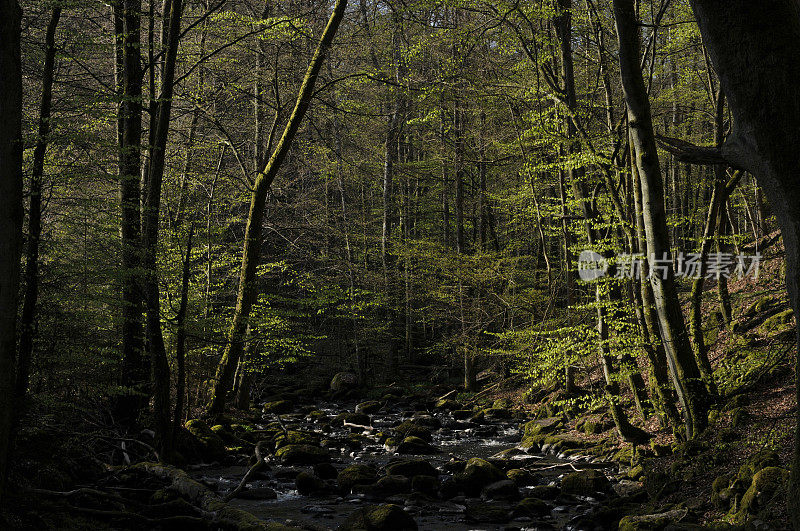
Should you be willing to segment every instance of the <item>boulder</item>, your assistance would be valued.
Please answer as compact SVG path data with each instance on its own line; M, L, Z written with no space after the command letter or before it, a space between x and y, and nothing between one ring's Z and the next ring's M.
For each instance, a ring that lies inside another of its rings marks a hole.
M392 429L397 438L402 439L411 436L417 437L428 442L432 442L432 436L430 430L414 422L408 420L399 424Z
M401 475L410 478L416 476L430 476L435 477L439 475L439 471L431 464L424 460L401 460L403 461L392 462L386 466L386 472L390 475Z
M481 494L481 498L489 500L518 501L521 497L518 487L512 480L501 480L490 484L483 488Z
M314 474L323 480L328 479L336 479L338 475L338 471L334 466L329 463L316 463L313 467Z
M355 413L370 414L377 413L383 406L382 402L374 401L369 401L358 404L355 408Z
M610 483L606 476L601 472L596 470L582 470L565 475L562 480L561 485L561 490L566 494L586 496L595 496L599 493L607 493L610 488Z
M421 438L413 436L408 436L401 442L397 448L397 453L400 454L423 455L428 455L437 453L440 451L435 447Z
M262 409L264 413L280 414L284 414L289 413L293 411L294 407L293 403L287 400L280 400L276 401L268 402L264 404Z
M340 531L416 531L418 528L414 519L399 506L390 504L375 506L367 506L357 510L348 517L337 529Z
M276 450L280 448L291 444L302 445L319 446L320 442L317 434L310 432L290 430L285 433L280 433L274 438Z
M330 383L330 389L335 392L341 392L354 389L358 387L358 378L354 373L346 372L340 372L334 376Z
M187 420L185 424L186 430L190 433L198 444L203 458L211 460L216 460L224 458L226 454L226 450L224 442L203 420L197 419Z
M303 471L297 475L295 481L296 489L300 495L307 495L324 490L325 485L323 480L319 477L309 472Z
M488 461L480 458L471 458L467 462L463 472L456 474L455 478L460 486L467 495L477 495L486 486L499 481L506 479L504 472Z
M528 494L532 497L538 498L546 500L555 500L560 494L560 487L553 485L541 485L539 486L535 486L528 491Z
M408 493L411 489L411 480L405 476L399 475L388 475L378 480L376 486L379 491L387 496L390 496L398 494Z
M449 411L460 410L462 406L459 402L451 399L444 399L436 402L434 409Z
M330 462L330 455L326 449L316 446L301 444L289 444L278 449L275 454L281 461L284 465L313 465L319 463Z
M348 467L340 471L337 477L337 481L340 488L343 492L350 492L355 485L372 485L378 480L376 471L373 467L365 465L356 464Z
M519 516L524 516L534 518L544 517L550 515L550 508L548 504L542 500L534 497L526 497L519 502L515 507L515 514Z
M770 503L784 500L790 474L787 470L777 467L768 467L762 469L753 476L751 484L741 499L739 510L735 516L736 520L743 523L748 517L767 510Z
M519 487L524 486L535 485L537 482L537 477L529 471L522 469L512 469L505 472L508 479L512 481Z
M687 508L677 509L661 513L636 516L629 515L622 518L619 523L619 531L647 531L663 529L670 525L678 522L685 517L688 512Z

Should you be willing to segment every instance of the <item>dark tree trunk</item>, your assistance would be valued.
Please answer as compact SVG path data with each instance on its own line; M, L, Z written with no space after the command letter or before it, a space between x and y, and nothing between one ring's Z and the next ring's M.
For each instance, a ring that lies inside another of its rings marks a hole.
M691 0L692 5L713 64L719 76L733 119L732 133L722 147L721 154L728 163L746 170L755 176L766 194L779 222L786 251L786 281L790 299L796 318L800 313L800 183L800 160L797 156L797 148L800 144L800 68L797 58L800 54L800 3L796 0L777 0L767 3L759 3L746 0ZM788 500L794 529L800 529L800 408L795 408L797 413L795 451ZM796 382L800 383L800 363L796 363ZM800 385L796 385L800 400ZM800 347L800 334L796 338Z
M22 83L20 42L21 38L21 10L16 0L0 0L0 78L0 181L0 501L3 501L4 486L8 468L14 406L17 302L18 296L23 217L22 126Z
M185 404L186 386L185 356L186 348L186 333L185 326L188 302L192 246L194 231L194 222L189 225L186 247L186 251L183 266L179 308L176 318L176 396L175 407L173 415L171 437L171 448L174 443L178 432L182 424Z
M21 328L17 366L15 398L18 405L16 413L18 416L28 385L36 331L36 306L38 297L39 277L38 273L39 247L41 228L42 203L41 199L45 157L49 140L52 94L55 60L55 35L61 12L61 6L54 6L46 32L45 47L45 59L43 72L37 142L34 150L31 173L28 237L25 262L24 283L25 287L23 307L20 322Z
M122 276L122 364L121 384L128 388L128 393L117 401L117 419L126 426L135 422L140 411L147 403L147 384L149 379L150 367L144 355L143 318L142 297L138 270L141 264L140 249L140 226L141 222L140 199L141 144L142 136L142 80L140 38L141 0L119 0L114 4L116 37L117 64L121 70L117 73L119 96L119 168L121 216Z

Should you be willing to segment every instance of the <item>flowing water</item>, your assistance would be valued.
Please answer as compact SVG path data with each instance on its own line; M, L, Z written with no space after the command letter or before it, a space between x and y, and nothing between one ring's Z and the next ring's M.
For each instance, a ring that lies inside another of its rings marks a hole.
M465 516L466 505L480 501L460 496L447 500L407 494L374 499L362 494L341 495L337 493L303 496L296 491L294 478L300 470L311 470L311 466L284 466L273 459L269 471L249 484L248 488L269 487L277 493L277 499L259 500L234 499L233 505L249 511L264 519L282 522L291 521L310 529L335 529L353 511L366 504L394 503L401 506L413 516L421 530L587 529L586 525L574 525L575 521L600 505L596 499L563 495L550 502L550 515L539 518L517 517L503 524L469 523ZM300 413L280 416L287 428L319 433L320 438L342 442L341 448L331 448L332 463L338 471L355 463L373 465L379 470L391 461L400 458L424 459L442 471L441 479L449 476L446 465L450 461L477 457L488 459L503 451L515 448L521 439L520 420L491 420L478 424L463 420L456 420L447 412L431 412L427 421L435 426L441 423L441 428L431 428L434 445L441 450L438 454L421 456L399 455L379 442L376 434L411 418L414 412L396 405L386 406L379 412L371 415L371 430L365 430L349 427L333 427L310 420ZM557 485L562 475L573 471L573 467L590 466L588 458L568 459L554 456L507 451L505 468L519 468L533 471L538 485ZM247 470L246 459L243 455L238 464L231 466L212 465L194 467L193 476L224 494L234 488ZM353 411L355 403L324 403L315 407L332 417L344 411ZM345 444L354 432L365 436L360 450ZM522 498L535 485L520 487ZM265 415L265 424L276 419L275 415Z

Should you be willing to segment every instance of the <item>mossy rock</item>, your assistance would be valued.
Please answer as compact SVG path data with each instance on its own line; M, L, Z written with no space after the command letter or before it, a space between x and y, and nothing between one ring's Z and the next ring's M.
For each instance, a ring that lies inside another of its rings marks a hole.
M398 446L396 452L399 454L422 455L429 455L439 453L439 449L428 442L418 437L412 436L407 436Z
M558 486L554 485L539 485L532 488L528 490L528 496L545 500L555 500L561 494L561 490Z
M315 446L319 446L320 442L319 437L316 433L294 430L289 430L288 432L277 435L274 440L274 443L276 450L284 446L291 444L298 444Z
M794 320L793 309L788 309L771 316L764 321L760 328L767 331L771 331L783 328L793 323Z
M388 496L407 493L411 491L411 480L405 476L399 475L388 475L379 479L375 485L380 492Z
M515 507L515 514L521 516L533 518L537 518L549 516L551 510L548 504L544 501L538 498L532 497L526 497L519 502Z
M515 483L508 479L504 479L490 484L484 487L481 492L481 498L489 500L518 501L521 497L519 489Z
M439 475L439 472L432 464L424 460L418 459L416 460L404 460L391 463L385 466L387 474L394 475L401 475L406 477L425 476L430 476L435 477Z
M435 497L439 488L439 479L436 477L428 475L415 475L411 480L411 487L413 492L418 492L426 495L430 497Z
M398 438L402 440L410 436L417 437L431 443L432 439L432 435L429 429L414 422L407 420L392 428L392 430Z
M749 517L769 510L770 505L776 502L780 503L784 501L790 475L789 471L778 467L771 466L762 469L755 473L750 486L742 498L738 510L734 518L737 522L742 523Z
M512 408L514 404L512 400L508 398L500 398L493 402L492 408L499 409L508 409Z
M629 469L626 475L627 478L633 480L640 480L645 474L644 468L642 464L639 464Z
M376 413L382 409L383 405L381 402L375 401L367 401L358 404L355 408L355 413L371 414Z
M538 436L541 434L550 434L562 429L564 424L560 417L548 417L541 419L533 420L526 423L522 426L523 432L523 437L533 437Z
M340 531L415 531L419 528L413 518L398 505L388 504L377 506L367 506L357 510L348 517L337 529Z
M358 378L354 373L346 372L340 372L333 377L330 383L330 390L336 392L343 392L356 389L358 386Z
M606 476L601 472L596 470L584 470L571 473L564 476L561 482L561 487L562 493L585 496L595 496L599 493L608 493L610 489L610 483Z
M294 404L287 400L278 400L276 401L268 402L263 405L262 409L264 413L279 414L284 414L291 413L294 408Z
M511 469L506 472L506 477L520 487L534 485L538 482L538 477L530 472L526 470L522 469Z
M290 465L313 465L319 463L330 462L330 454L326 449L322 447L303 444L289 444L282 447L276 451L276 456L280 459L283 464Z
M780 459L776 452L769 450L764 450L756 453L749 457L745 463L740 466L738 474L738 478L747 482L751 481L751 478L759 471L768 467L776 467L780 465Z
M467 461L463 471L455 475L456 480L466 494L474 496L478 494L486 486L506 478L505 473L499 468L487 460L479 458L472 458Z
M309 495L324 490L325 484L321 478L313 474L306 471L301 471L295 479L295 484L297 492L301 495Z
M187 420L185 424L186 430L194 437L199 444L202 456L208 459L215 460L223 458L226 454L225 444L222 438L211 429L205 421L198 419Z
M636 516L629 515L622 518L619 523L619 531L658 531L666 528L672 524L675 524L684 518L687 514L689 510L685 509L676 509L662 513Z
M350 492L355 485L373 485L378 479L376 470L372 466L356 464L348 467L340 471L337 477L337 482L340 488L344 492Z
M330 416L324 412L319 410L311 410L306 416L306 418L312 421L319 423L330 422Z
M450 411L459 410L462 408L462 404L454 400L450 399L443 399L438 401L437 401L434 407L435 409L440 410Z

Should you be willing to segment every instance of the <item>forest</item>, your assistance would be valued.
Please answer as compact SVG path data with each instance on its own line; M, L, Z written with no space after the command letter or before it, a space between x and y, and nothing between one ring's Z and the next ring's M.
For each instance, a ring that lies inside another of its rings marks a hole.
M556 530L800 530L800 175L800 0L0 0L0 530Z

